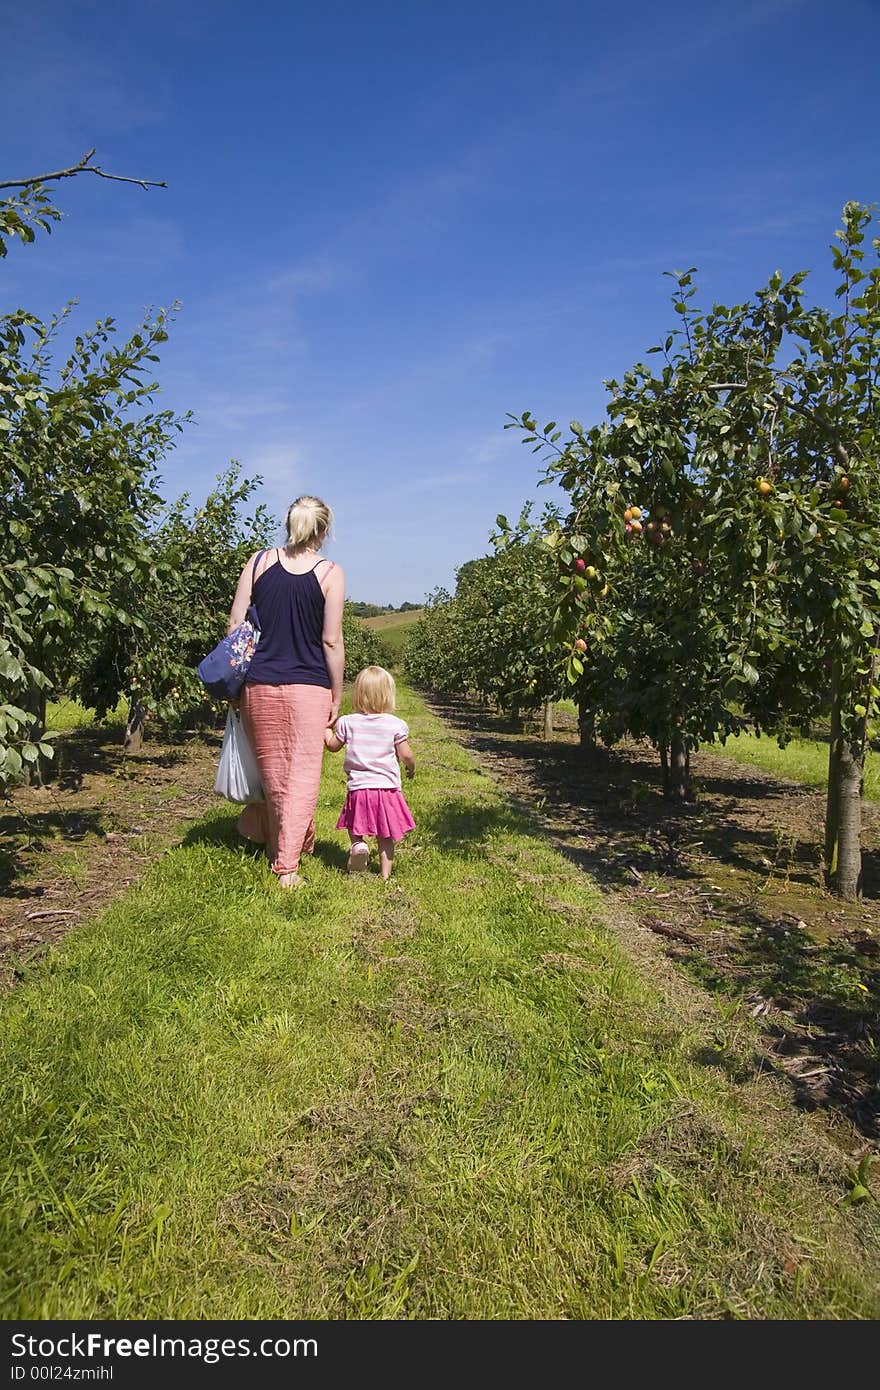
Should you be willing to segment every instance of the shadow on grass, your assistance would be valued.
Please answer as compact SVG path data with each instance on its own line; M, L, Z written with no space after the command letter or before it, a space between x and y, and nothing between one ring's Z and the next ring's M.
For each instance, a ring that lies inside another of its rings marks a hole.
M771 774L720 762L709 749L693 758L699 800L677 805L663 798L659 758L643 744L586 752L567 735L547 743L530 732L519 737L475 705L451 700L434 707L485 762L526 817L539 815L562 853L590 875L606 893L623 893L648 929L667 939L666 951L697 982L717 995L746 1000L749 1008L772 1007L761 1023L772 1061L729 1059L731 1078L742 1083L751 1069L774 1065L788 1076L797 1105L844 1113L865 1137L880 1138L880 958L875 906L880 892L880 857L874 847L863 851L864 914L842 913L833 901L819 894L822 791L776 780ZM716 1067L724 1064L724 1052L708 1047L697 1060ZM806 930L800 916L818 918L822 931ZM780 890L764 895L771 880Z
M135 753L127 752L123 746L123 726L96 725L78 728L61 734L56 742L56 756L48 771L49 786L56 785L64 791L77 791L82 787L86 775L136 775L140 769L152 767L171 768L186 763L187 749L195 740L219 751L223 735L212 729L157 732L155 741L147 737L140 751Z
M419 826L422 835L444 853L470 858L484 856L487 842L493 835L500 833L521 833L529 828L526 821L513 810L502 806L482 807L468 806L457 800L446 800L421 816Z
M317 839L314 851L314 859L322 864L327 868L347 875L348 855L348 844L336 841Z
M220 847L255 860L266 856L265 846L240 835L237 828L238 810L233 807L228 816L214 818L205 823L197 824L187 831L180 843L183 847L204 846ZM341 842L318 838L316 842L313 857L327 868L344 873L347 869L348 845ZM304 856L306 864L310 856Z
M232 808L228 815L197 823L188 830L179 843L184 847L205 846L220 847L241 852L249 852L255 859L265 852L263 846L240 835L237 828L238 808Z
M100 811L54 811L22 813L0 817L0 888L7 896L23 898L38 895L42 889L32 889L25 883L17 883L28 867L25 855L47 849L50 843L61 839L73 845L80 843L89 835L101 835L103 831L103 818Z
M669 801L663 794L659 757L638 747L600 748L589 754L570 742L540 740L530 735L512 736L504 721L458 699L438 707L445 721L466 734L468 745L479 754L489 755L515 797L520 797L527 812L543 801L548 811L575 814L584 843L568 853L604 887L614 888L631 882L628 865L643 873L657 872L696 882L704 876L697 864L688 860L687 849L697 841L704 855L733 870L764 879L769 866L777 866L793 884L814 888L819 876L820 844L798 832L777 831L771 821L785 827L793 805L807 805L818 795L816 789L779 782L769 774L731 774L725 769L707 771L696 754L695 784L699 790L698 800L681 804ZM880 865L876 853L864 852L864 896L869 899L880 896ZM743 824L737 812L744 802L758 809L766 827Z
M873 1140L880 1139L880 1056L875 1041L880 1021L880 944L870 933L853 930L822 946L810 934L789 920L766 921L755 916L722 961L698 949L682 959L687 973L712 992L773 1002L773 1021L764 1025L770 1039L770 1053L787 1079L799 1108L836 1110L845 1114L862 1134Z

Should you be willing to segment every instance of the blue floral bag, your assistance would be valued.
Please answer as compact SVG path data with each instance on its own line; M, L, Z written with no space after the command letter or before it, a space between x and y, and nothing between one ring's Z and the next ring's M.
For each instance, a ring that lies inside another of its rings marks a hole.
M218 699L234 700L238 698L260 638L259 618L251 601L245 620L218 644L197 666L198 674L209 694ZM255 559L252 574L252 590L259 560L268 552L264 549Z

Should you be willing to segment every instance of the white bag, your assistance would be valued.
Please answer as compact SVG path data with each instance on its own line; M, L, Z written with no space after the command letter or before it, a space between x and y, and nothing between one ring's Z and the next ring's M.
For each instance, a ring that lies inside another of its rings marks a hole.
M257 765L242 725L239 713L230 706L227 719L214 786L215 792L236 803L263 802L264 796Z

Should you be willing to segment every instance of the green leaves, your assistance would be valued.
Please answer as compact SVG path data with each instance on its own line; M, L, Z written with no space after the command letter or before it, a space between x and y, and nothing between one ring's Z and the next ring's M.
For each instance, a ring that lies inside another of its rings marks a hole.
M492 537L494 554L467 563L458 570L456 595L437 593L407 641L404 656L407 673L417 682L446 692L469 691L496 702L505 710L535 710L543 701L561 693L565 677L557 664L547 659L547 647L553 645L552 630L556 608L555 579L558 553L571 547L563 543L557 513L550 507L536 526L527 506L514 526L509 523Z
M608 380L605 420L588 430L575 418L560 450L545 449L546 475L567 493L569 510L560 536L544 536L545 547L556 557L555 610L547 653L609 738L628 732L664 744L676 728L690 741L721 736L746 718L769 730L819 714L827 707L831 656L843 657L853 697L847 709L871 711L862 690L877 638L880 468L876 447L876 365L880 358L880 262L865 273L863 241L870 212L848 204L836 262L844 310L837 314L803 305L804 273L774 272L748 303L698 309L694 268L673 272L675 312L682 322L654 353L656 367L639 361L618 380ZM603 594L572 572L574 558L587 556L603 576ZM539 448L543 440L533 413L511 418ZM582 633L589 641L589 658L575 656L572 643ZM625 521L625 509L638 506L637 526ZM734 717L732 699L744 710Z

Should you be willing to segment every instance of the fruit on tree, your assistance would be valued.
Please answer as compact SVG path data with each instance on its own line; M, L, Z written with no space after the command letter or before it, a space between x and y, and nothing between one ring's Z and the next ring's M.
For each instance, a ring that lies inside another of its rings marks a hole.
M576 640L574 644L575 649L579 652L585 652L587 649L587 644L585 640L579 637Z
M772 484L765 478L759 478L757 485L757 490L761 496L767 496L773 491Z
M577 572L583 572L586 568L586 563L584 559L579 557L574 560L574 567Z
M585 572L585 577L591 580L596 579L598 573L595 567L591 565L586 567Z

